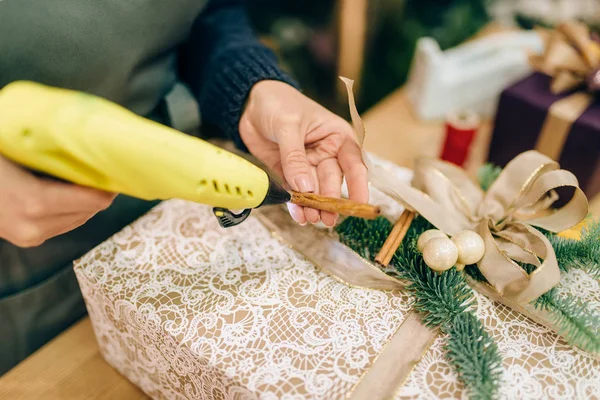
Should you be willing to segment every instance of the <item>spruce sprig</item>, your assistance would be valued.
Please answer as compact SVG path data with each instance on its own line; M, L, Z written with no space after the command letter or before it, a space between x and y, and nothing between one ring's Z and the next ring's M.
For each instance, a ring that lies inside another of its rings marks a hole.
M415 297L415 310L421 314L424 324L430 327L438 327L448 336L446 348L449 361L473 399L491 399L496 397L501 377L501 358L491 336L486 332L481 323L469 310L474 305L474 297L463 276L454 269L438 274L427 267L416 247L416 242L420 233L432 227L423 217L417 217L413 222L400 247L395 253L391 263L397 270L400 278L410 282L406 289ZM348 218L336 228L342 242L372 262L392 229L392 224L386 219L381 217L373 221L360 220L356 218Z
M578 268L583 270L590 274L594 279L600 279L600 220L590 222L588 226L583 231L580 240L575 240L559 236L551 232L546 231L542 231L550 242L555 252L559 266L563 272L567 272L573 268Z
M448 358L455 367L462 380L471 383L471 399L486 399L496 397L498 388L498 383L502 378L501 359L496 345L492 338L485 330L477 317L470 312L463 312L456 316L449 330L446 348Z
M363 258L373 261L390 233L393 227L390 221L383 217L378 217L377 219L370 221L358 218L347 218L335 228L338 234L341 242L355 251Z
M600 353L600 315L590 313L588 308L578 299L572 296L560 297L555 287L541 296L533 303L536 308L549 311L553 323L558 329L561 336L570 344L592 353Z
M416 300L414 309L423 314L423 322L430 327L441 327L450 323L459 314L466 311L472 304L474 300L473 294L462 275L454 269L439 274L429 268L424 262L422 256L416 248L416 243L420 234L426 230L432 228L431 224L422 217L417 217L411 225L401 245L395 253L392 262L402 278L411 282L407 289L413 294Z

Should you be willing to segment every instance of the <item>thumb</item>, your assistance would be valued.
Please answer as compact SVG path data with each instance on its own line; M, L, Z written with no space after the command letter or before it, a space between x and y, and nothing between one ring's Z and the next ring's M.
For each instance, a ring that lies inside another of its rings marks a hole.
M311 165L307 159L303 135L293 132L292 134L288 134L279 141L282 170L285 178L288 183L294 190L302 192L315 192L315 185L311 171Z

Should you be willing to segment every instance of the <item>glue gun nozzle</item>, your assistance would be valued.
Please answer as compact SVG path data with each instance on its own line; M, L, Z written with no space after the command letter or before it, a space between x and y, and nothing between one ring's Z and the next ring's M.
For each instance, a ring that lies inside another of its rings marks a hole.
M262 203L258 207L270 205L275 205L287 203L291 200L291 194L282 186L275 180L271 177L269 177L269 186L267 194Z

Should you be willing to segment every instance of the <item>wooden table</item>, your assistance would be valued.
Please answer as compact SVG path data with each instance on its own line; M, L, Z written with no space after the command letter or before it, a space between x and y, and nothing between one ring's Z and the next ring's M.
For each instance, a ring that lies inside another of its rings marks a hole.
M101 358L89 319L86 318L80 322L27 359L0 379L0 399L42 399L46 400L91 399L144 399L148 397L115 371ZM403 166L411 167L416 155L438 156L442 145L443 135L443 126L441 122L420 122L413 116L403 89L398 89L363 115L367 131L366 148L375 154ZM466 169L473 174L487 157L490 135L490 123L486 120L473 146ZM600 195L592 203L594 216L600 216Z
M49 343L37 352L10 371L0 379L0 399L7 400L27 399L36 400L107 399L149 399L144 393L124 378L101 358L89 318L87 317Z

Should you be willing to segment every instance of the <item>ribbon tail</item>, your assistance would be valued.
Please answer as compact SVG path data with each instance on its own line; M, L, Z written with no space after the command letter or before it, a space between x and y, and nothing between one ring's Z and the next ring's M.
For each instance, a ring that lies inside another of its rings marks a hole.
M530 284L526 291L521 293L517 300L521 302L529 302L536 299L557 285L560 281L560 271L554 250L551 244L545 236L535 228L525 224L526 229L540 240L545 248L544 260L541 265L536 268L530 275Z
M469 228L464 222L456 220L455 216L449 215L446 209L432 199L426 194L398 179L373 163L370 159L367 153L363 149L362 154L364 163L367 168L369 180L372 185L407 208L420 214L436 227L447 234L452 235L463 229ZM353 81L344 77L339 78L344 82L347 91L351 117L355 132L357 141L362 148L366 133L364 124L357 110L352 89L353 85Z
M340 77L344 84L347 90L350 113L352 122L358 143L361 148L363 148L364 141L366 132L363 121L361 119L356 106L353 91L353 85L354 81L348 78L344 77Z

